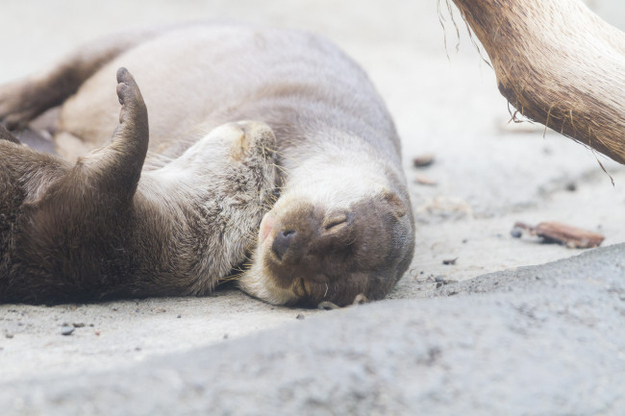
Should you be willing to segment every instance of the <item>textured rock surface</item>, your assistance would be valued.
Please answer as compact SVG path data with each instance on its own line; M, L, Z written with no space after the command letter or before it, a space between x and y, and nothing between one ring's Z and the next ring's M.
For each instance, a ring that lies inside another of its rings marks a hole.
M439 288L430 299L385 301L328 313L297 325L293 324L223 344L152 360L131 368L98 374L0 384L0 414L42 414L161 415L194 413L251 415L255 414L360 415L426 414L431 415L464 414L519 415L620 415L625 411L625 273L624 244L597 250L555 263L493 274Z

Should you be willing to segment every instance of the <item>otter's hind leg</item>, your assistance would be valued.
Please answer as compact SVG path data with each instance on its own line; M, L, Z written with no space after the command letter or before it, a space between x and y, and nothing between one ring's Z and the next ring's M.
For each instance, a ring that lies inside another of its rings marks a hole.
M84 45L68 56L49 68L37 74L0 86L0 121L11 130L18 130L27 126L29 122L49 109L61 104L71 95L76 92L83 82L90 77L104 65L122 53L162 33L163 29L154 29L121 33L103 38Z

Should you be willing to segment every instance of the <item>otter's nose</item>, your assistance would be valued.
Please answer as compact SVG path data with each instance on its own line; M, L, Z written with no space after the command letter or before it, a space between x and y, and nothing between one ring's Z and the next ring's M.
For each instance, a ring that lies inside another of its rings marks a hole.
M295 230L281 230L275 237L271 248L277 259L281 261L284 255L287 251L297 233Z

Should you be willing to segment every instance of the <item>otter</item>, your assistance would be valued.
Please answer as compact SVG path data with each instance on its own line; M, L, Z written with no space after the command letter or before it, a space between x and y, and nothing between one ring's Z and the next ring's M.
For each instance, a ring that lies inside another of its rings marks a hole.
M296 30L260 28L237 24L200 23L122 33L87 44L46 71L0 87L0 120L9 130L0 131L0 301L44 302L170 295L206 295L222 281L234 279L242 291L272 304L314 306L324 301L345 306L361 295L372 300L383 298L405 272L412 259L415 235L413 215L402 165L400 143L392 118L365 72L334 45L318 35ZM17 134L25 129L51 136L56 154L47 154L19 143Z

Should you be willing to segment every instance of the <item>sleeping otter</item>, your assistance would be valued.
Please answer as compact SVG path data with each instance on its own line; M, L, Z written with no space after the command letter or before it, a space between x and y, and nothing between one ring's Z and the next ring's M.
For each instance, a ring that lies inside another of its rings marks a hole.
M410 265L414 244L414 222L401 162L400 143L390 115L363 70L325 39L300 31L265 29L229 24L197 24L121 34L89 44L43 73L0 87L0 118L12 131L35 125L52 135L57 155L46 154L20 144L15 136L4 129L0 134L0 281L0 301L40 302L164 295L204 295L239 268L238 285L249 294L275 304L315 305L324 301L346 306L360 293L371 299L383 298ZM115 71L121 114L114 92Z

